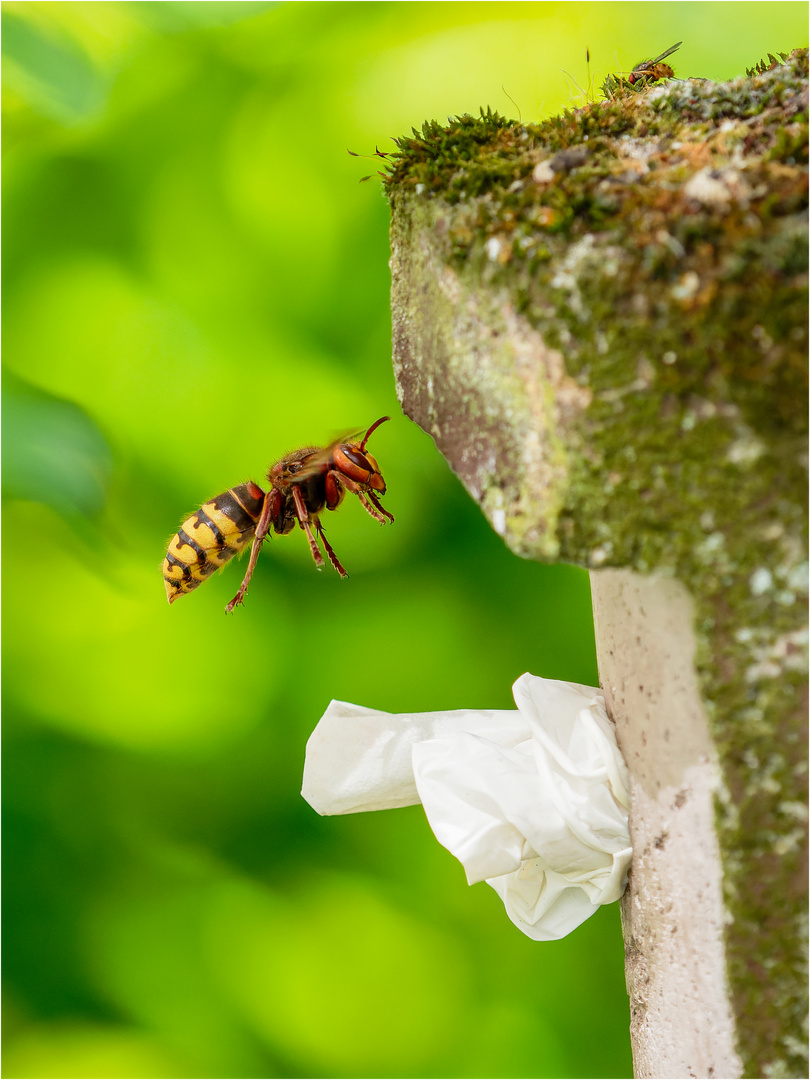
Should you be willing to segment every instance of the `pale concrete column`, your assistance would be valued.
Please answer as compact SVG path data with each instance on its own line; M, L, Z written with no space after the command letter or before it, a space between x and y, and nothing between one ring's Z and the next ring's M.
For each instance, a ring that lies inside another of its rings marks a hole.
M695 669L694 605L684 587L673 579L611 569L590 572L600 684L631 776L630 832L634 853L629 885L621 904L636 1077L742 1077L725 964L723 872L715 824L715 797L722 782L705 708L700 696Z

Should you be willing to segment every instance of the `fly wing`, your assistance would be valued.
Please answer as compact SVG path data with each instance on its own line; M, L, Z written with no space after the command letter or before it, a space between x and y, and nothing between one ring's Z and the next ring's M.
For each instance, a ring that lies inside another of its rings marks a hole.
M681 46L683 42L681 41L672 46L666 50L652 61L650 63L657 63L674 53Z
M633 67L632 72L642 71L651 67L672 54L684 43L681 41L672 46L653 59L645 60L638 63Z

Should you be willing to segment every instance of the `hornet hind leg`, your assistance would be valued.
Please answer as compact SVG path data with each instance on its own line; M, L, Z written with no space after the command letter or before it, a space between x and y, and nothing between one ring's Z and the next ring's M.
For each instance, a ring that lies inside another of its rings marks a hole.
M278 491L271 489L266 496L256 530L251 549L249 561L245 576L236 595L226 606L226 613L230 613L239 605L244 603L244 598L255 568L261 546L269 531L279 503Z

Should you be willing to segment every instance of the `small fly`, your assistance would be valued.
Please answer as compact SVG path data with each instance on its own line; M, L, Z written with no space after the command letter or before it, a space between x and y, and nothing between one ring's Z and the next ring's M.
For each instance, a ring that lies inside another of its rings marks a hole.
M674 72L671 66L662 62L679 48L683 42L678 42L653 59L638 63L627 77L627 81L632 84L642 81L652 82L661 79L674 77Z

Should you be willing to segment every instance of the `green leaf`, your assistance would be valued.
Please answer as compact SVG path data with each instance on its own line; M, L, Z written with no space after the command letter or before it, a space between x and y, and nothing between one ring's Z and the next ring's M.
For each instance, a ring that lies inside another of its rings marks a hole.
M3 13L2 20L3 81L38 111L63 121L80 119L98 110L106 99L106 82L85 53L68 37L47 36L35 25L16 15Z
M43 392L8 374L4 378L2 449L4 461L3 480L3 496L48 504L67 517L93 517L104 505L111 464L111 454L106 440L96 425L77 405Z

